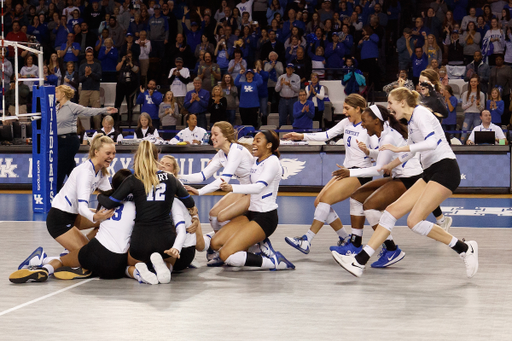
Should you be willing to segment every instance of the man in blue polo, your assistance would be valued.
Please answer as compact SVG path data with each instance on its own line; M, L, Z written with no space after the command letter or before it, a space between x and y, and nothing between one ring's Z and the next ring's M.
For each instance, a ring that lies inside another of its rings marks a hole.
M188 112L196 115L197 119L197 125L203 129L207 129L207 125L206 114L208 106L210 94L206 89L202 89L202 80L197 77L193 80L194 90L189 91L186 95L184 105Z
M153 127L159 129L160 127L159 110L159 106L163 99L162 94L156 90L156 83L154 80L150 80L145 91L141 85L140 88L140 93L137 98L136 103L141 105L142 103L141 112L145 112L149 114L152 120Z

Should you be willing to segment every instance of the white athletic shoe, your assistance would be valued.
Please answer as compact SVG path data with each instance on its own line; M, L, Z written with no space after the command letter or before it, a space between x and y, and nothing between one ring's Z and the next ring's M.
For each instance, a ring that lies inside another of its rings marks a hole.
M279 252L275 252L273 257L270 257L270 259L274 264L275 268L270 270L276 271L279 270L294 270L295 266L289 261Z
M169 269L164 261L162 257L158 252L154 252L150 257L153 267L156 272L159 283L164 284L168 284L171 280L171 273Z
M157 276L154 273L150 271L145 263L140 262L135 265L136 269L133 274L135 279L140 283L144 283L154 285L159 284Z
M266 238L261 242L259 243L259 247L261 251L262 254L269 258L273 258L276 254L275 250L274 250L272 245L269 239L267 238Z
M331 251L333 257L336 262L343 268L354 276L357 277L361 277L365 269L365 265L363 265L359 264L355 258L355 255L342 255L335 251Z
M443 224L440 225L441 228L447 232L450 228L452 224L453 219L450 217L445 216Z
M467 252L459 254L461 258L464 262L466 267L466 273L468 278L472 278L477 272L479 263L478 262L478 245L476 241L469 241L465 242L468 246L468 248Z
M291 246L303 253L305 254L309 254L311 245L305 234L301 237L285 237L285 241Z

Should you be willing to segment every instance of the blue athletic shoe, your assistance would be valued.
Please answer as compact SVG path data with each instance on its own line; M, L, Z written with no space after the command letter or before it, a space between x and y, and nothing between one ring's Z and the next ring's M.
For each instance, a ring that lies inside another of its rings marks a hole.
M30 266L42 266L42 262L45 257L47 256L42 247L38 247L19 265L18 270L25 269L29 267ZM35 259L33 258L38 257Z
M329 248L331 252L334 251L341 255L345 255L348 256L352 255L356 255L362 250L362 246L358 247L355 247L349 239L345 244L338 246L332 246Z
M291 270L295 269L295 266L283 256L280 252L275 252L275 257L271 258L272 262L274 262L275 266L275 268L270 270L276 271L279 270Z
M291 246L303 253L305 254L309 254L310 250L311 243L310 243L307 238L305 234L301 237L285 237L285 241Z
M349 234L346 238L339 237L339 239L337 245L338 246L342 246L348 243L349 241L350 243L351 237L353 235Z
M396 250L392 251L387 250L384 244L381 251L379 255L379 259L375 262L371 264L372 269L373 268L384 268L396 263L403 259L405 256L405 252L404 252L397 246Z
M260 250L262 254L269 258L275 257L274 256L276 252L273 248L273 247L269 239L267 238L266 238L261 242L259 244Z

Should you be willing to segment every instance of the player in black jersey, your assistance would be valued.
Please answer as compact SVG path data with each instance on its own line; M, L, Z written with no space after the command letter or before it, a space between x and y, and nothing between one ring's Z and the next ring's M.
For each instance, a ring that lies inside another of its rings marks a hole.
M162 259L170 260L170 256L165 253L166 249L175 258L179 258L179 251L173 247L176 236L176 232L170 214L175 194L189 210L190 215L196 215L197 211L193 200L181 183L170 173L158 170L158 152L155 146L149 141L142 141L135 155L134 164L134 175L127 178L117 190L109 197L102 195L98 195L98 203L107 208L112 208L118 206L122 200L132 193L136 208L135 225L133 229L128 263L135 266L128 269L128 274L133 278L137 270L145 282L154 284L170 282L170 274L169 267ZM150 260L158 276L148 270L146 265Z

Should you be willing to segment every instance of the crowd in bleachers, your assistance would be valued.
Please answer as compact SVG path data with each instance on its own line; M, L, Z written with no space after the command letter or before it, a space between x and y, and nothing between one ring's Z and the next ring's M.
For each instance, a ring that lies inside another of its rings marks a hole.
M135 105L141 104L141 112L147 112L155 129L172 130L185 123L186 114L195 113L198 126L207 129L217 121L237 122L238 113L242 124L258 127L267 123L268 113L279 113L279 126L289 124L298 129L312 129L314 120L324 124L322 115L327 91L319 84L323 80L341 80L347 93L390 90L400 84L412 88L419 86L420 72L428 68L437 72L444 87L439 91L453 117L459 111L459 122L451 116L443 125L450 131L458 129L469 130L479 123L479 115L485 108L491 112L493 124L508 125L510 120L510 86L512 82L512 26L511 18L512 2L489 0L439 0L429 3L392 0L375 1L361 0L221 0L208 1L102 0L5 0L4 5L5 38L10 41L37 42L44 48L44 83L56 85L66 84L78 91L74 100L84 106L99 107L101 82L116 82L115 108L121 108L124 99L130 121ZM12 78L39 78L38 59L21 49L18 55L19 69L14 71L14 49L4 49L7 110L12 113L14 102ZM30 107L30 92L33 81L26 81L20 89L20 113ZM86 128L101 129L101 116L91 122L83 121ZM456 78L468 82L464 87L453 83ZM114 118L116 128L122 119L119 113ZM398 73L404 82L392 79ZM306 96L300 96L300 89L306 89Z

